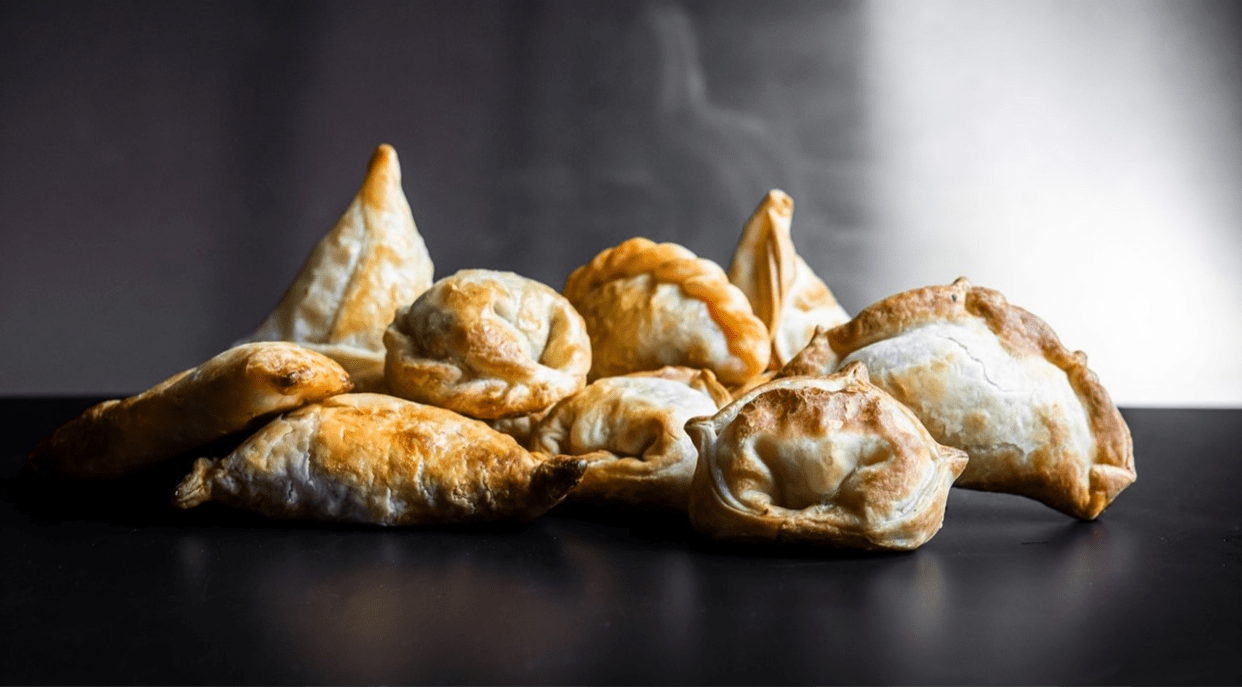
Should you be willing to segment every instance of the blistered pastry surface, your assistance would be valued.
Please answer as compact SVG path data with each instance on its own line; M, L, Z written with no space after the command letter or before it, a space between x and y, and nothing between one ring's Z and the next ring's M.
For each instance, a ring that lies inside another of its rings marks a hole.
M749 300L755 313L766 326L772 339L774 366L780 367L808 344L817 327L831 327L848 321L849 317L830 290L796 251L792 240L791 227L794 205L792 198L780 190L772 190L765 197L745 224L728 271L730 281L739 287Z
M398 308L408 305L432 283L433 264L401 187L401 175L396 153L390 146L380 145L372 156L363 184L333 229L321 239L274 311L247 340L286 340L301 343L332 356L343 355L341 361L360 384L378 383L377 370L382 370L384 354L382 335Z
M183 508L211 500L275 517L360 522L388 525L446 523L501 519L531 519L555 505L581 476L582 462L534 456L509 437L481 423L450 411L381 394L345 394L302 408L271 422L226 457L217 461L202 459L178 489L175 501Z
M352 390L352 382L343 368L330 358L289 342L259 342L234 346L192 369L180 373L133 397L100 403L58 429L32 452L32 461L42 469L74 476L117 476L156 463L209 442L252 427L257 420Z
M463 270L436 283L408 307L400 310L385 334L387 386L392 393L416 401L438 405L484 420L531 413L545 408L584 386L592 359L591 344L584 321L565 298L546 285L509 272L475 269Z
M579 456L595 453L580 483L571 493L571 498L596 502L660 506L685 511L687 505L690 482L699 454L683 427L690 417L713 414L718 406L709 395L680 381L662 377L628 375L598 379L579 392L555 405L531 436L530 447L532 451Z
M710 417L691 419L686 428L701 453L691 487L690 518L696 528L712 536L737 539L799 541L854 548L909 550L924 544L941 528L949 487L967 463L964 452L938 444L910 411L867 380L865 368L857 365L830 377L780 378L756 388Z
M595 360L591 373L591 379L672 365L711 369L726 384L744 381L766 368L770 351L768 331L754 314L744 294L729 282L722 268L710 260L699 258L683 247L672 243L657 244L644 238L634 238L600 253L589 263L571 272L563 292L587 321Z
M822 333L784 369L787 374L799 374L849 361L866 361L874 381L915 410L940 441L969 450L973 461L960 481L961 486L1022 494L1081 519L1096 518L1135 477L1132 443L1127 425L1094 373L1088 370L1085 353L1065 349L1049 325L1031 313L1009 304L1000 293L959 280L950 285L922 288L892 296L863 310L852 321Z

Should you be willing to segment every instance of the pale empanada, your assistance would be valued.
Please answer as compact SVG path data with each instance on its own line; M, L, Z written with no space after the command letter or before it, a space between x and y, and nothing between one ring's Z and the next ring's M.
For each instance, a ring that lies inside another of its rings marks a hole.
M579 392L555 405L534 431L529 444L532 451L592 457L581 482L570 494L571 499L610 504L662 507L686 511L689 486L699 454L683 428L690 417L714 414L719 407L710 395L672 377L682 373L676 370L596 379Z
M656 370L630 373L624 375L638 377L657 378L680 382L708 396L719 407L731 401L734 397L727 388L722 385L710 369L696 369L688 367L669 365Z
M509 272L471 268L439 280L412 304L400 310L383 336L387 351L386 375L390 393L412 400L440 406L480 419L497 419L539 411L582 388L591 365L591 346L583 320L566 299L547 285Z
M390 145L380 145L371 158L363 185L334 228L319 242L277 307L245 342L272 340L292 341L333 357L348 370L359 391L383 390L385 349L381 338L398 308L408 305L432 284L433 265L401 187L401 174L396 153Z
M158 463L218 439L253 428L275 414L351 390L352 384L344 368L328 357L287 342L261 342L236 346L133 397L99 403L64 425L36 447L29 458L37 469L78 477L112 477Z
M869 382L865 366L855 365L830 376L779 378L756 388L711 416L691 419L685 427L700 453L691 488L688 516L696 529L712 537L756 541L786 541L865 549L911 550L928 541L941 528L949 488L967 463L966 453L937 443L910 410Z
M778 368L805 347L818 327L830 327L846 322L850 318L829 289L795 250L791 235L793 200L781 190L771 190L745 225L728 271L729 280L745 293L756 315L763 321L771 336L774 368Z
M998 291L972 286L964 277L948 286L934 286L897 294L868 307L846 324L818 333L806 349L785 366L785 374L817 374L851 362L865 362L874 382L911 408L938 441L967 451L971 461L957 482L961 487L1025 495L1079 519L1094 519L1136 478L1131 437L1125 421L1094 373L1088 369L1086 354L1067 350L1044 320L1007 302Z
M226 457L218 460L200 459L175 491L174 504L187 509L209 500L275 517L397 525L431 524L534 519L558 503L580 478L586 462L580 459L532 455L503 433L451 411L378 393L344 394L297 410L270 422Z
M591 339L593 358L590 380L673 365L711 369L723 385L742 383L764 370L770 358L768 330L754 314L744 294L730 282L720 266L674 243L657 244L644 238L634 238L602 252L569 275L563 293L585 319Z

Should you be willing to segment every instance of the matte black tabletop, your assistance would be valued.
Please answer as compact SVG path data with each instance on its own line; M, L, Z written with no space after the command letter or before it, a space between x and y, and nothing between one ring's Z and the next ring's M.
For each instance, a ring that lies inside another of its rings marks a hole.
M1242 410L1122 410L1134 437L1138 479L1097 522L1079 522L1021 497L952 490L943 530L915 553L885 554L726 545L698 536L680 514L588 510L562 505L530 525L391 529L271 521L213 504L182 512L170 506L172 488L188 468L188 460L123 481L74 483L40 481L19 470L32 444L94 400L0 398L4 453L0 489L0 684L177 685L709 684L720 685L1122 684L1237 685L1242 677Z

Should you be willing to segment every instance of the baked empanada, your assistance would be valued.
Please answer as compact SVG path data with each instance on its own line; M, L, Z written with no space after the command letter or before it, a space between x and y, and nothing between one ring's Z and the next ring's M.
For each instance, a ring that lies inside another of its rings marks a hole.
M727 388L722 385L711 370L669 365L656 370L630 373L624 376L658 378L683 383L691 388L708 396L719 407L731 401L734 397Z
M830 376L780 378L758 387L709 417L692 418L685 427L700 453L691 488L688 516L696 529L712 537L756 541L785 541L864 549L911 550L928 541L941 528L949 488L967 463L966 453L937 443L910 410L869 382L865 366L855 365Z
M222 460L199 459L175 492L174 505L188 509L209 500L275 517L397 525L431 524L533 519L555 506L580 479L586 463L581 459L532 455L507 436L452 411L375 393L340 395L290 413L270 422Z
M773 368L778 368L805 347L818 327L831 327L846 322L850 318L829 289L795 250L791 235L793 200L781 190L771 190L746 224L730 264L728 275L730 281L745 293L756 315L766 326L771 336Z
M403 398L444 407L480 419L496 419L539 411L584 387L591 364L591 346L583 320L566 299L550 287L510 272L470 269L439 280L412 304L401 309L383 336L387 349L386 376L390 392Z
M352 384L344 368L328 357L287 342L259 342L232 347L194 368L180 373L133 397L99 403L65 424L35 448L29 460L38 469L76 477L114 477L169 459L215 440L252 428L272 415L351 390Z
M371 158L363 185L334 228L319 242L277 307L245 342L279 340L295 342L325 354L340 362L352 376L358 391L383 390L385 350L382 337L398 308L408 305L432 284L433 265L401 187L401 174L396 153L390 145L380 145Z
M685 511L687 508L689 486L699 454L684 430L685 422L692 417L714 414L719 407L710 395L672 378L663 378L659 371L654 375L626 375L597 379L582 390L557 404L531 433L530 449L538 452L583 456L593 454L582 480L570 494L571 499L611 504L658 506ZM663 372L663 377L681 373L676 371Z
M571 272L563 292L585 320L591 340L593 359L590 380L673 365L711 369L723 385L742 383L764 370L770 358L768 330L754 314L744 294L730 282L720 266L674 243L657 244L645 238L634 238L598 254L591 262Z
M1049 325L1034 315L1008 303L998 291L972 286L964 277L947 286L931 286L894 295L864 309L848 323L820 333L783 371L789 374L820 373L853 362L865 363L874 382L911 408L938 441L967 451L971 460L957 483L961 487L1025 495L1079 519L1095 519L1136 477L1129 427L1087 363L1086 354L1065 349Z

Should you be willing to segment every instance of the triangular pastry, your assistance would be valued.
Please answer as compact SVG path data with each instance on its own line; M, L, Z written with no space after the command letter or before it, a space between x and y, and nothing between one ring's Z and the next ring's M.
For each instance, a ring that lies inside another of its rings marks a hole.
M557 504L580 478L586 462L571 458L533 455L503 434L454 412L378 393L344 394L284 415L266 425L224 459L200 459L176 490L173 504L188 509L210 500L273 517L395 525L435 524L503 520L532 520Z
M770 347L767 329L754 314L744 294L730 282L720 266L673 242L659 244L638 236L598 254L592 261L571 273L562 292L585 319L593 348L590 380L673 365L712 370L723 385L742 383L764 370L769 360Z
M180 373L133 397L99 403L59 428L31 452L31 463L38 469L76 477L114 477L158 463L218 439L251 429L275 414L351 390L352 384L344 369L329 357L287 342L262 342L234 346L194 368Z
M966 453L937 443L910 410L868 380L865 366L855 365L830 376L780 378L757 387L710 416L691 419L685 427L700 453L690 489L689 516L693 527L711 537L736 540L798 542L837 547L892 550L913 550L928 541L941 528L949 488L967 463Z
M569 498L594 503L662 507L682 511L687 509L690 482L699 455L683 426L692 417L714 414L719 406L707 392L694 388L692 380L677 380L683 372L671 369L644 375L628 375L600 378L556 405L532 432L529 448L538 452L592 457L583 478Z
M438 281L411 304L400 309L383 336L387 350L386 379L390 393L415 401L441 406L475 418L492 420L537 412L584 387L591 362L591 346L583 319L560 293L541 283L510 272L468 268Z
M401 187L401 173L395 149L385 143L374 151L362 186L334 228L319 242L277 307L246 341L284 340L298 343L334 358L348 370L359 390L382 390L385 351L381 336L398 309L409 304L431 285L434 267Z
M793 199L780 190L771 190L748 220L731 261L728 273L730 281L746 294L756 315L763 321L771 336L774 368L778 368L800 351L809 342L817 327L832 327L850 319L829 289L795 250L791 235Z
M950 285L926 287L894 295L864 309L848 323L818 333L805 350L787 364L782 372L794 375L822 373L853 362L865 363L874 382L911 408L939 442L966 450L971 462L957 482L961 487L1026 495L1079 519L1094 519L1136 478L1131 437L1126 422L1087 363L1086 354L1065 349L1050 326L1034 315L1008 303L998 291L972 286L964 277Z

